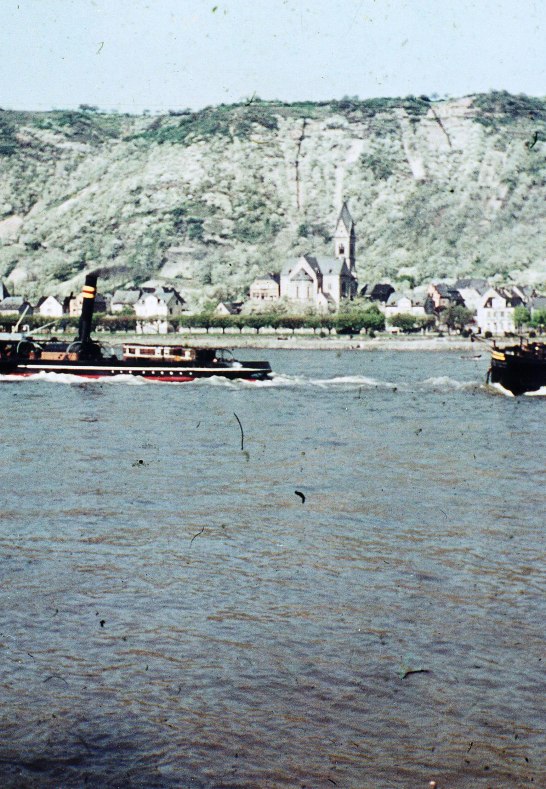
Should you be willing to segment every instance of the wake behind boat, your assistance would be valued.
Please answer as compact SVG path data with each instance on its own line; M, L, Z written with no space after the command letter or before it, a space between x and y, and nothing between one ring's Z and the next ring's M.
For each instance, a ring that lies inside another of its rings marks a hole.
M83 303L77 339L71 342L62 342L55 339L43 340L24 334L0 334L0 374L16 377L23 377L45 372L66 373L92 379L126 375L138 376L148 380L175 382L188 382L202 377L220 376L231 379L262 380L269 378L272 371L268 361L239 361L233 358L230 353L219 349L185 347L181 345L166 345L127 343L122 346L121 357L111 351L105 351L102 345L90 337L96 290L97 275L89 274L83 287Z

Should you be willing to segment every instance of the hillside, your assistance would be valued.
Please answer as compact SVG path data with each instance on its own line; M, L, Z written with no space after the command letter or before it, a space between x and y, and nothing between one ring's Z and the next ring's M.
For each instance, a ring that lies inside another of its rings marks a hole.
M260 101L152 117L105 114L90 108L42 113L0 111L0 276L21 294L65 293L80 286L85 271L99 269L102 290L155 278L173 282L192 300L240 297L257 273L280 269L286 257L308 251L329 255L331 234L343 198L347 200L358 230L357 266L360 283L379 278L420 282L436 277L500 275L523 282L546 283L546 100L499 92L443 101L422 98L354 100L288 105Z

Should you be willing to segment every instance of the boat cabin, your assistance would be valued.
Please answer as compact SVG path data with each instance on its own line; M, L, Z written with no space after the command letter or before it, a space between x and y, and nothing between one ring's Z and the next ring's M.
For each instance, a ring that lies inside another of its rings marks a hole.
M123 360L146 359L152 359L158 361L164 360L173 362L188 361L195 361L197 354L197 349L171 345L148 345L136 343L127 343L122 346Z

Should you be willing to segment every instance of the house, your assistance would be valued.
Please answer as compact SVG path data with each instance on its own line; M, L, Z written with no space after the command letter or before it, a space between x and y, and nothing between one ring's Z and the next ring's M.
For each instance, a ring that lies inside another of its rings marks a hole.
M21 316L24 314L29 316L33 314L33 310L29 302L24 297L18 296L9 296L0 301L0 316Z
M241 302L220 302L217 306L214 311L215 315L224 316L232 315L236 315L240 313L243 303Z
M264 302L279 300L280 294L280 278L279 274L270 273L264 276L256 278L250 286L250 290L249 297L251 301Z
M115 314L123 312L124 310L128 311L135 312L135 305L142 295L142 291L139 289L134 289L132 290L119 290L115 291L110 304L110 309L111 313Z
M173 289L158 288L151 292L143 292L138 300L134 303L134 308L136 316L141 319L179 316L183 311L185 302L181 295Z
M321 257L308 254L287 261L281 272L280 279L280 297L304 305L324 310L338 308L342 300L354 298L357 293L358 284L356 276L355 259L356 233L354 223L345 202L337 220L334 236L334 257Z
M390 296L395 292L395 288L390 283L376 283L378 284L364 286L361 291L361 296L368 299L386 305Z
M41 298L35 308L34 312L42 316L55 318L63 316L64 312L63 302L54 296L50 295L50 296Z
M515 332L514 310L516 306L520 306L524 303L519 288L489 288L483 295L477 310L476 323L482 333L489 332L498 335Z
M477 310L480 302L483 295L490 287L486 279L475 278L458 279L453 286L459 293L462 299L465 307L475 313Z
M399 314L405 314L417 317L425 317L425 310L424 303L417 299L412 299L410 296L394 292L389 297L386 304L381 309L386 318Z
M436 283L429 286L427 293L433 303L435 311L437 312L451 306L464 306L464 302L462 297L458 290L453 286L442 283Z
M68 303L68 314L72 317L78 317L81 315L83 302L83 291L74 296L70 296ZM108 297L97 292L95 296L94 313L103 313L108 311L109 301Z

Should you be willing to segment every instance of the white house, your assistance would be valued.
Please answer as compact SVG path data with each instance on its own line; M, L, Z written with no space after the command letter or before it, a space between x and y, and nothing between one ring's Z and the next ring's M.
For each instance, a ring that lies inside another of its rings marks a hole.
M132 290L119 290L115 291L110 304L110 311L115 314L120 313L124 310L130 310L134 312L136 303L140 298L143 292L139 289Z
M250 287L250 300L255 302L274 301L278 300L280 296L280 278L278 274L267 274L267 275L256 278Z
M478 278L466 278L457 280L453 286L460 294L464 302L465 307L475 313L477 311L483 295L490 287L487 280Z
M167 289L159 288L152 292L144 292L135 303L134 306L136 316L141 319L165 317L175 317L180 315L183 311L185 302L181 295L177 293L174 289Z
M490 288L483 294L477 310L476 323L481 333L490 332L495 335L515 332L514 310L516 306L523 305L520 289L510 288Z
M40 300L35 310L39 315L53 318L62 317L64 313L63 302L51 295Z
M243 302L220 302L216 307L214 311L214 315L225 316L231 316L240 314Z
M383 312L386 318L399 314L406 314L418 317L424 317L426 314L423 302L412 298L407 295L394 292L389 297L385 306L380 308Z

